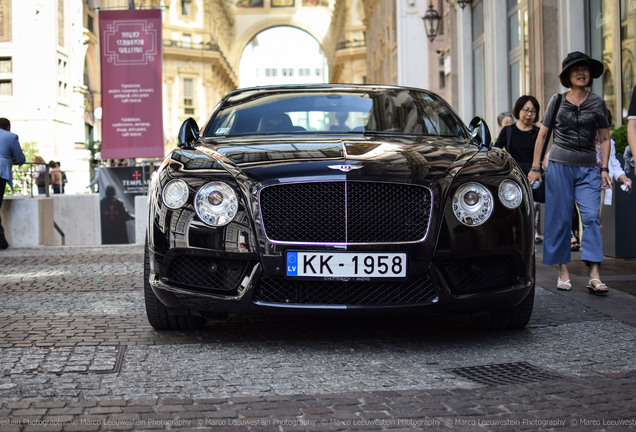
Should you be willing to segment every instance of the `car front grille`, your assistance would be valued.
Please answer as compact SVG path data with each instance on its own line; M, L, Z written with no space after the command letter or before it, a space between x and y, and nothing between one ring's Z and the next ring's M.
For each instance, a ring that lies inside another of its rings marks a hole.
M295 305L382 306L391 306L425 304L433 303L437 296L432 281L429 276L422 276L402 281L329 281L293 280L281 278L272 278L263 274L258 282L254 296L256 302Z
M270 240L286 243L384 243L417 241L426 237L431 209L431 194L428 188L416 185L349 181L339 182L318 182L282 184L267 187L262 190L259 198L262 220L266 235Z

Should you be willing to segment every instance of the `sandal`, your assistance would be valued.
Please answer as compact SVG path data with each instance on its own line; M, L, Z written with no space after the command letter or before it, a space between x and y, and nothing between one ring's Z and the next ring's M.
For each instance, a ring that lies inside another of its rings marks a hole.
M606 284L601 281L602 280L596 279L590 279L588 283L587 289L589 290L591 294L596 295L603 295L607 294L609 290ZM595 285L594 286L594 282L599 282ZM600 288L603 287L605 288Z
M571 286L571 282L569 279L565 281L561 281L559 277L557 280L557 288L558 290L567 291L571 291L572 287Z

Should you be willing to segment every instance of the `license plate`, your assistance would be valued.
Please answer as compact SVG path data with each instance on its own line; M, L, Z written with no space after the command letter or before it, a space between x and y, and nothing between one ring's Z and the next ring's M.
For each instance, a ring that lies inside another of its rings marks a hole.
M406 277L406 253L360 253L338 252L331 253L319 252L287 252L286 267L286 276L311 277L346 277L369 278L393 278Z

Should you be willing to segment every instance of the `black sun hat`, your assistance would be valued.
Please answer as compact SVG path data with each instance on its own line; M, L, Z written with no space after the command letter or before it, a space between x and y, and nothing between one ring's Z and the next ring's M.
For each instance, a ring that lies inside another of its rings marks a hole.
M557 76L561 77L571 66L581 63L588 65L590 67L590 71L592 78L599 78L602 74L604 70L603 64L599 61L591 58L587 55L578 51L574 51L576 52L569 53L566 57L562 62L562 72Z

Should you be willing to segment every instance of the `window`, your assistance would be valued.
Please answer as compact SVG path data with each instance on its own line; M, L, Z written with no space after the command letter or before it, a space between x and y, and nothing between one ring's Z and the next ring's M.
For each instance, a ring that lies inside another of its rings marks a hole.
M472 22L473 56L473 116L483 116L485 111L484 88L484 41L483 8L483 2L478 2L473 6Z
M283 68L282 71L282 76L286 77L290 77L294 75L294 70L291 68Z
M0 80L0 96L11 96L13 95L12 88L12 81L10 80Z
M64 0L58 0L58 38L58 46L65 46L65 19Z
M87 17L87 29L92 33L94 33L94 19L92 15L88 14Z
M191 16L192 12L192 1L190 0L181 0L181 15L186 16Z
M275 68L266 68L265 71L265 76L268 77L276 77L277 75L277 69Z
M191 42L192 38L191 34L187 34L185 33L183 34L182 35L182 48L188 49L191 48Z
M68 62L62 58L58 58L57 69L57 74L58 84L57 93L58 101L65 104L69 102L69 95Z
M0 2L0 42L11 42L12 38L12 29L11 6L11 2Z
M10 57L0 57L0 73L12 73L12 58Z
M620 0L620 36L620 41L622 57L622 62L613 62L622 65L622 85L618 86L622 89L622 106L616 108L616 114L621 111L627 113L631 98L631 93L636 83L636 66L634 63L634 43L636 40L636 35L634 31L636 20L636 6L633 1L625 0ZM604 77L604 81L615 80L610 73L606 73ZM606 41L604 48L607 46L607 51L611 50L610 41ZM602 57L594 57L598 59L606 59L605 55ZM614 27L613 32L615 33L619 31ZM615 115L614 118L619 118L621 115ZM610 85L605 84L604 89Z
M62 81L58 81L58 99L63 100L65 99L65 97L67 90L67 85L66 83Z
M529 81L530 77L529 68L529 51L528 18L527 1L523 0L508 0L508 70L510 83L509 106L513 106L518 98L529 91Z
M194 114L194 78L183 78L183 96L184 114L189 115Z

